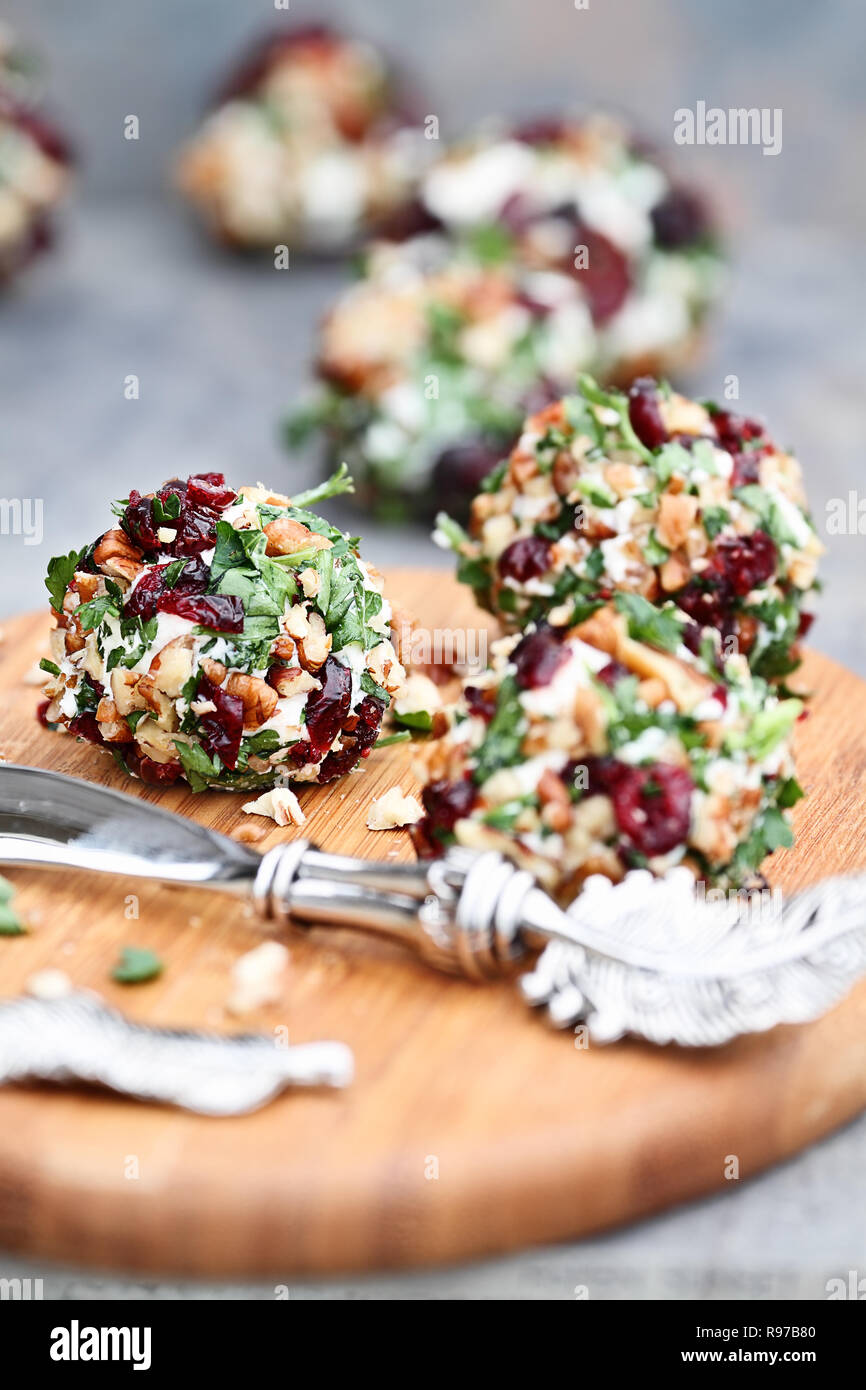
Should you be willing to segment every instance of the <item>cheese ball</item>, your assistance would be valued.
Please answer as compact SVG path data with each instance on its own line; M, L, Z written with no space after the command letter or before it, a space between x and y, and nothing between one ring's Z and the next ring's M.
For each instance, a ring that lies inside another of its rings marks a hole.
M655 160L636 151L628 131L605 117L578 123L553 123L480 139L450 151L421 178L414 236L377 243L368 250L360 279L339 297L324 321L316 361L323 389L288 421L292 442L315 433L331 456L350 460L364 502L389 515L464 504L518 434L524 414L560 396L582 369L598 370L609 380L627 380L643 370L669 370L693 354L701 324L717 290L721 262L706 215L696 196L673 185Z
M755 674L771 679L787 676L799 664L799 641L811 624L818 559L823 549L808 510L796 457L775 445L762 425L736 413L687 399L649 378L638 379L627 393L601 391L591 378L582 378L577 392L530 416L510 456L487 478L472 503L468 535L446 515L439 518L436 540L457 550L459 576L472 587L478 601L513 631L541 618L556 626L570 626L600 606L615 592L661 603L670 598L691 621L684 640L696 650L703 630L718 632L725 652L744 652Z
M413 129L393 74L380 54L368 44L340 36L325 26L310 26L263 40L230 78L200 130L180 154L176 171L177 182L219 240L236 247L273 249L278 244L325 253L344 252L398 211L410 196L418 165L429 145L418 128Z
M52 213L68 188L72 158L69 145L59 129L43 115L38 105L31 55L20 48L6 29L0 29L0 286L11 280L36 256L50 246L52 237Z
M629 868L642 867L659 876L680 865L714 888L754 886L764 855L793 842L786 809L801 796L790 751L790 731L802 708L800 700L777 698L738 655L723 659L718 648L696 657L683 643L684 616L671 605L657 610L642 599L639 620L609 604L575 627L558 631L542 624L495 642L491 667L465 687L442 736L423 751L420 770L425 818L412 829L420 856L434 856L452 843L480 850L496 849L530 872L563 903L572 900L589 874L602 874L617 882Z
M308 508L349 486L344 474L293 500L260 486L231 488L219 473L172 480L145 497L136 491L113 507L117 521L91 545L51 560L47 581L56 624L52 633L43 721L110 750L125 771L155 785L185 779L195 792L211 787L245 790L270 787L277 782L329 782L353 768L375 746L385 708L404 685L405 674L389 638L390 603L383 597L381 579L359 556L355 543Z

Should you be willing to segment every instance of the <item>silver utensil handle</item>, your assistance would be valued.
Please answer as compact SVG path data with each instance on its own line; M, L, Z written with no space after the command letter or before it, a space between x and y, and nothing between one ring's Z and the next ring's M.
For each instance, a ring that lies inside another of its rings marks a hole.
M318 851L305 841L274 849L263 857L252 892L261 915L286 925L351 927L379 934L409 947L439 969L480 979L502 976L524 955L522 907L534 881L496 854L476 855L457 850L432 863L384 865Z

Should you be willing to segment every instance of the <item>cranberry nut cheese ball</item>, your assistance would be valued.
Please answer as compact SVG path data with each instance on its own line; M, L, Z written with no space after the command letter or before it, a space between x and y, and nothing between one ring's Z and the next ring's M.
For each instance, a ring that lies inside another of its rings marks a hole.
M515 438L525 413L558 397L586 367L623 382L641 371L670 369L690 354L719 279L720 261L704 211L694 194L674 186L653 158L637 151L629 132L609 119L597 117L582 123L546 123L456 148L433 165L420 182L414 236L376 243L368 251L360 279L337 300L323 324L318 353L322 392L288 422L290 441L317 433L332 457L348 460L366 501L384 510L415 510L469 496Z
M225 85L217 105L179 159L176 180L221 240L239 247L270 248L284 242L292 248L329 252L345 251L401 208L410 197L419 161L428 143L412 125L384 60L370 45L337 35L325 26L313 26L263 40Z
M221 473L170 481L150 496L135 492L114 507L118 522L92 545L50 562L47 582L56 621L52 636L43 720L110 750L127 772L156 785L185 778L195 792L211 786L242 790L270 787L276 780L326 783L351 770L375 745L385 709L406 678L389 637L390 609L377 574L360 559L355 543L307 508L351 485L344 474L293 500L260 487L228 488Z
M794 777L788 734L802 707L798 699L778 699L764 681L751 675L743 656L721 657L719 642L708 641L697 656L684 643L686 616L671 605L657 608L639 596L622 611L609 603L572 628L556 630L542 624L496 641L491 668L465 688L445 733L421 752L425 817L411 831L420 855L433 856L453 842L478 850L499 849L529 871L564 903L571 900L591 873L619 880L628 868L643 867L658 875L681 865L715 888L751 886L765 854L793 842L786 810L803 794Z
M66 191L72 157L67 141L37 108L30 55L20 49L5 29L0 29L0 286L10 280L51 243L51 213Z
M774 443L761 425L735 413L689 400L647 378L637 379L628 394L601 391L590 378L582 378L578 392L530 416L510 456L487 478L472 503L469 535L445 515L439 518L436 538L458 552L460 577L470 584L479 602L513 631L541 618L562 628L588 617L615 593L661 603L670 598L689 620L682 640L696 652L704 628L720 634L724 650L747 654L753 672L768 679L784 677L799 665L799 640L811 625L817 563L822 547L808 512L798 460Z

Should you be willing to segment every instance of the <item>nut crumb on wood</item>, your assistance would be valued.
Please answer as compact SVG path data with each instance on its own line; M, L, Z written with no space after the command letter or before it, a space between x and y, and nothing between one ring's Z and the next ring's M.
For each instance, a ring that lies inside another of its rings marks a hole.
M236 1015L251 1012L260 1007L276 1002L280 997L284 976L289 963L289 952L285 946L275 941L266 941L240 957L232 966L232 989L226 1004L227 1011Z
M387 830L413 824L420 820L424 814L422 806L414 796L403 793L399 787L394 786L378 798L374 799L369 808L367 819L367 828L371 830Z
M62 970L46 968L29 976L26 982L26 991L33 997L44 1000L53 1000L62 998L70 994L73 988L71 980Z
M250 823L246 823L240 825L230 832L230 837L235 840L242 843L256 843L265 837L268 832L266 828L262 825Z
M274 820L277 825L282 826L294 825L301 826L307 821L305 815L294 792L285 787L277 787L266 792L255 800L244 804L243 809L247 814L264 816Z

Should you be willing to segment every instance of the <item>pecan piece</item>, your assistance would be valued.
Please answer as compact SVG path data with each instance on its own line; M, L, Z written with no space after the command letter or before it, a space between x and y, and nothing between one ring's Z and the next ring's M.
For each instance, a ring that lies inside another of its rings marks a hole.
M121 528L114 528L104 534L95 548L93 555L94 562L104 574L131 582L144 567L142 560L142 553L129 539Z
M243 706L245 728L256 728L265 723L270 719L276 707L278 698L277 691L260 678L239 672L233 672L228 678L225 688L228 693L241 699Z
M293 554L306 549L321 549L330 548L333 542L315 532L296 520L286 517L280 517L269 523L264 529L267 540L266 552L268 556Z

